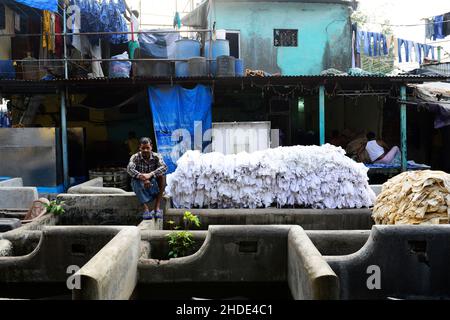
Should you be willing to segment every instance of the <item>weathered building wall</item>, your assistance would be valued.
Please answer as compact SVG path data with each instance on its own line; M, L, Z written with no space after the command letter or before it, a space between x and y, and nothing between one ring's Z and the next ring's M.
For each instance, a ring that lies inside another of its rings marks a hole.
M0 34L13 34L15 33L14 26L14 12L7 6L5 6L5 29L0 29ZM0 60L7 60L11 59L11 38L9 37L0 36Z
M210 12L209 21L216 21L216 29L239 30L240 34L241 56L244 60L244 68L261 69L271 73L280 72L284 75L315 75L328 68L335 68L346 71L351 65L351 36L350 9L347 5L316 3L258 2L220 2L216 3L216 8ZM298 47L274 47L273 42L273 35L274 29L298 29Z

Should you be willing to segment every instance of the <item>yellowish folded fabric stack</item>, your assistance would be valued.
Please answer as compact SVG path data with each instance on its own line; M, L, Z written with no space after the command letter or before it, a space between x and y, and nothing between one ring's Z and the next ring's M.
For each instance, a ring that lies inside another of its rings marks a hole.
M382 192L377 197L373 211L373 218L377 224L419 224L437 223L448 222L448 218L450 214L450 175L441 171L436 171L427 170L421 171L405 172L396 176L385 183L382 188Z

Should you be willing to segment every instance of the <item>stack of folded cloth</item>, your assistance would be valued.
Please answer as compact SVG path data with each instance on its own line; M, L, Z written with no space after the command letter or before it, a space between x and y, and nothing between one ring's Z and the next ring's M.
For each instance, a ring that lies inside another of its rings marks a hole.
M166 193L171 196L175 207L180 208L204 207L215 208L253 208L268 207L273 205L284 206L298 206L321 209L328 208L359 208L372 206L376 196L369 186L366 167L345 156L344 149L327 144L323 146L306 146L282 147L249 153L243 152L236 155L224 155L217 152L202 154L198 151L187 151L177 162L177 168L175 172L167 177L167 184Z

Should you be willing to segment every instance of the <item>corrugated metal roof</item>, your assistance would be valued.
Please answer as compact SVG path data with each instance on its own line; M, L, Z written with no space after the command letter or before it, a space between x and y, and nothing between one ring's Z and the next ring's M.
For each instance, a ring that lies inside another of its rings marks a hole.
M42 80L32 80L10 79L0 79L0 82L31 83L60 83L83 82L125 82L148 81L181 81L185 80L196 81L218 81L216 82L234 80L238 81L265 80L300 80L298 81L307 80L344 80L342 79L352 80L363 79L368 80L372 79L385 80L407 80L434 81L449 80L450 76L438 76L410 75L407 74L403 75L392 76L374 75L360 75L356 76L344 75L316 75L284 76L274 76L260 77L256 76L238 77L212 77L208 76L196 77L174 77L170 76L160 77L142 77L120 78L109 78L105 77L99 78L93 78L77 77L66 79Z
M248 87L279 86L302 86L306 88L315 88L320 85L324 85L330 87L338 85L342 88L353 90L361 90L366 86L389 88L393 85L405 85L414 83L418 83L442 81L450 81L450 77L435 77L415 75L404 75L392 77L384 76L348 76L346 75L334 76L311 75L313 76L284 76L262 77L226 77L222 78L202 77L164 77L142 78L96 78L92 79L84 78L58 79L45 81L41 80L34 81L30 80L0 80L0 94L31 94L46 93L51 94L62 88L67 87L72 91L83 92L99 90L103 91L125 89L142 89L148 86L155 85L173 85L177 84L191 86L198 84L210 85L216 88Z
M442 75L443 76L450 77L450 63L439 63L437 64L431 64L422 66L422 69L438 74Z

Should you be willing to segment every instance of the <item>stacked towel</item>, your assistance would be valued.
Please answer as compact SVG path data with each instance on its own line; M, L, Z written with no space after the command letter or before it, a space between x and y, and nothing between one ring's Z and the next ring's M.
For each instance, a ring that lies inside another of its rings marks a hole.
M243 152L236 155L224 155L218 152L202 154L198 151L187 151L177 162L177 168L175 172L167 177L167 184L166 193L171 196L175 207L180 208L203 207L218 208L253 208L268 207L275 204L279 206L296 205L321 209L326 208L359 208L372 206L376 196L369 186L366 167L345 156L345 150L328 144L323 146L305 146L283 147L250 153Z

